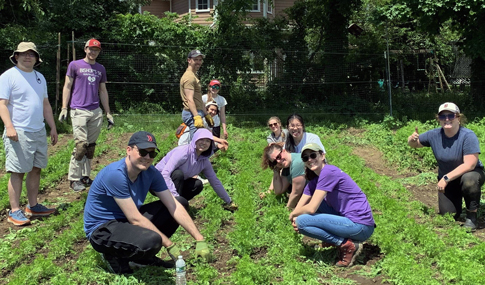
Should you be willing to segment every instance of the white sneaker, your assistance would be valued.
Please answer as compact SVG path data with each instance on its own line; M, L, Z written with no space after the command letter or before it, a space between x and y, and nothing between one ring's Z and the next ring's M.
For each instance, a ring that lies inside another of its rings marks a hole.
M201 181L203 184L204 185L209 183L210 182L206 179L204 179L199 176L197 176L197 179Z

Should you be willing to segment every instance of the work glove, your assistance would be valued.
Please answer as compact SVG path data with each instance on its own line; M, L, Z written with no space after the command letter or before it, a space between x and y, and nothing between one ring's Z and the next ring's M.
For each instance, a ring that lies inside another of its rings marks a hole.
M181 254L180 250L176 244L175 243L171 243L173 244L165 249L167 249L167 252L174 262L176 262L178 258Z
M200 115L198 115L193 117L194 121L194 126L197 128L204 128L204 126L202 118Z
M196 244L196 256L200 256L208 262L212 261L212 256L209 249L207 244L205 240L201 240L203 241L197 241Z
M226 204L222 207L225 207L223 208L230 211L233 212L238 209L238 205L233 202Z
M59 116L58 120L61 122L67 119L67 108L62 108L61 112Z
M214 121L210 114L206 114L205 117L206 121L208 125L208 126L212 128L214 125Z
M108 112L106 116L107 116L108 125L107 128L110 129L114 126L114 121L113 116L109 113Z

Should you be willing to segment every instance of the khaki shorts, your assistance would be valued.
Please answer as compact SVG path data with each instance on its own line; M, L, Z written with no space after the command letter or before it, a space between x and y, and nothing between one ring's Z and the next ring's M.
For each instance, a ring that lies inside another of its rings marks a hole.
M7 172L20 173L29 173L34 167L41 168L46 168L48 163L47 150L47 142L46 131L44 127L42 130L35 132L26 132L17 128L18 141L14 142L6 136L6 131L4 128L3 140L6 156L5 168Z

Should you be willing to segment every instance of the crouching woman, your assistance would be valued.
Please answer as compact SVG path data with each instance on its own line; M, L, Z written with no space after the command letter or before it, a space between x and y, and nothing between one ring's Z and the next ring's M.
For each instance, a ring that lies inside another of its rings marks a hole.
M306 178L309 181L298 204L289 217L295 230L302 234L322 241L322 247L336 246L339 251L339 259L336 265L340 267L351 267L362 249L362 242L368 239L374 232L375 224L370 206L365 195L351 177L335 166L326 164L324 151L317 143L309 143L302 148L301 158L305 165Z

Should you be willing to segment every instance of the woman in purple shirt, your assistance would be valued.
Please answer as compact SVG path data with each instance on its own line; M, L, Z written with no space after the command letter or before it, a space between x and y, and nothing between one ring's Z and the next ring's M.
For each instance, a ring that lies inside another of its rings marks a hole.
M213 135L208 129L199 129L195 132L190 144L179 146L170 151L155 167L163 176L168 188L174 197L182 196L188 201L200 193L203 189L203 185L201 181L195 177L202 172L208 180L210 184L219 197L223 200L230 209L234 209L236 206L231 199L218 178L216 176L209 159L214 152L212 147L213 143Z
M310 143L303 146L301 156L302 160L305 164L306 177L309 181L298 204L289 217L295 230L303 235L322 240L322 247L336 246L339 250L339 261L335 264L340 267L350 267L362 250L362 242L366 240L373 234L375 226L371 208L365 195L349 175L333 165L326 164L324 151L317 143Z

